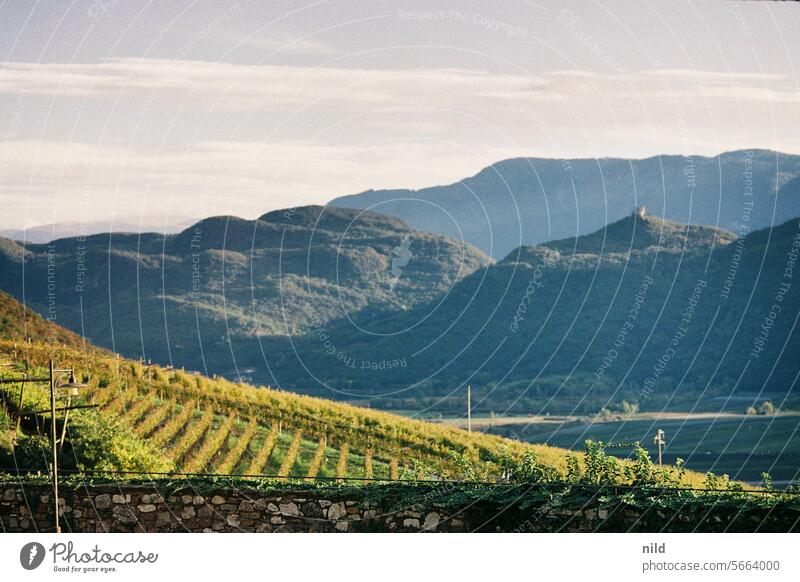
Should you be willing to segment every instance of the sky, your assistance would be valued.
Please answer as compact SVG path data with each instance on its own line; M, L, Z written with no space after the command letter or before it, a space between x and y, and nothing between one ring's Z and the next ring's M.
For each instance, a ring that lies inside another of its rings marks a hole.
M145 229L211 215L227 214L253 218L273 209L326 202L335 197L375 188L416 188L458 181L503 158L527 156L562 158L641 157L673 153L708 155L741 148L765 148L800 154L800 6L768 2L556 2L511 0L500 3L460 1L283 2L277 1L4 0L0 10L0 229L64 222L138 223Z

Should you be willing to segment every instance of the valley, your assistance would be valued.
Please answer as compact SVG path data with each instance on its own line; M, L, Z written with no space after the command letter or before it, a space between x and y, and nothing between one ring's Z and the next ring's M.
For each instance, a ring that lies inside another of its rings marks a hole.
M783 411L772 416L760 416L731 412L708 412L696 413L668 412L634 413L623 418L615 417L605 419L598 417L560 416L472 417L472 430L486 434L495 434L531 443L544 444L575 450L582 450L587 439L609 443L629 443L638 441L654 455L653 438L657 429L665 430L667 443L664 449L664 462L672 464L679 458L685 461L687 467L695 471L728 474L731 478L757 484L762 482L762 473L769 473L776 485L787 485L797 480L800 475L800 411ZM465 429L468 423L464 417L428 420ZM609 447L609 453L625 458L631 454L630 446L617 449Z
M176 234L102 234L32 244L0 239L2 334L12 370L44 365L46 350L58 349L70 361L86 363L98 416L86 416L87 425L114 435L95 452L76 455L107 460L96 466L344 481L454 475L464 470L496 480L506 458L520 459L532 451L557 471L565 471L569 450L584 455L588 441L611 444L607 454L627 459L631 450L613 448L614 443L639 441L653 455L652 432L659 427L670 436L663 457L671 464L682 458L694 484L708 471L759 486L764 472L785 486L796 479L798 465L797 320L800 296L792 278L800 245L800 222L792 220L740 236L716 227L682 223L653 216L644 207L588 233L517 247L498 261L465 241L412 229L400 218L352 208L309 206L270 212L253 221L227 216L205 218ZM464 432L467 385L470 389L473 435ZM17 415L12 391L6 392L5 423ZM762 414L757 409L769 398L778 409Z

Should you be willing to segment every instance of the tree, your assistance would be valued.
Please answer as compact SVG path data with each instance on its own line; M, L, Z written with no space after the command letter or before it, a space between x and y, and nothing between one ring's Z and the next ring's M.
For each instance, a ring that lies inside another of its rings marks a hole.
M639 409L639 405L635 403L633 404L629 403L625 400L623 400L621 405L623 414L627 416L637 413Z
M773 415L777 413L777 409L771 401L766 401L761 404L758 410L760 414L767 415Z

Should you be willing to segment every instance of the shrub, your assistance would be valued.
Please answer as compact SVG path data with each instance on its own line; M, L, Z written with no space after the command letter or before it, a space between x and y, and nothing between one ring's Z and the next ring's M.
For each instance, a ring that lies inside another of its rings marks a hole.
M484 481L487 477L484 467L475 462L475 460L467 454L456 451L449 451L456 469L456 478L465 481Z
M173 470L173 463L153 445L135 437L127 426L114 417L103 417L92 411L74 415L69 424L69 435L73 453L72 460L79 468L87 470L108 470L158 472ZM68 462L65 458L65 467Z
M652 461L649 456L648 452L637 443L634 452L634 459L632 463L625 468L625 473L628 480L633 484L648 484L654 482L656 478L654 474L654 467Z
M8 448L0 447L0 466L11 468L27 469L38 470L48 472L48 459L50 459L51 451L49 439L45 437L36 435L20 435L17 439L13 447Z
M539 461L538 456L534 451L527 451L523 456L522 460L513 467L510 474L510 478L513 482L524 483L549 483L556 482L561 480L561 475L556 469L550 466L544 465Z
M585 470L582 477L582 481L591 484L613 485L620 483L621 471L620 462L615 458L605 453L605 444L602 442L597 442L590 440L585 440Z
M567 468L565 477L567 482L572 483L578 483L581 478L581 473L580 464L577 455L569 451L566 456L566 462Z

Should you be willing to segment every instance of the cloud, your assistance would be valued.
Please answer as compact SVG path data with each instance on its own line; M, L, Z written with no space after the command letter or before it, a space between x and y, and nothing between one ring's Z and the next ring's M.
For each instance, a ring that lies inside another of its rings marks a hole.
M530 90L532 78L528 76L478 73L458 69L404 70L325 68L272 65L248 65L194 61L148 59L114 59L106 62L93 64L70 64L6 63L0 66L0 93L37 95L58 98L97 99L141 99L150 92L158 91L161 98L173 97L174 104L188 99L195 104L206 106L211 102L220 110L284 110L297 105L318 102L339 107L388 104L397 105L429 104L444 101L454 102L477 83L494 87L496 91L507 92Z
M302 111L360 113L381 108L430 107L476 115L501 126L515 121L499 115L522 108L537 109L552 117L588 116L595 118L605 110L608 116L623 103L623 111L633 108L664 109L667 100L687 110L715 108L715 104L731 101L766 106L799 104L800 96L789 80L779 75L681 70L656 70L616 74L604 74L581 71L554 71L540 74L504 73L457 69L374 69L272 65L251 65L181 60L141 59L114 59L99 63L7 63L0 65L0 94L42 96L59 101L80 100L145 104L164 111L180 108L197 109L207 112L274 112L285 116ZM279 39L251 39L251 42L281 45Z
M498 160L518 156L578 157L639 157L661 153L713 154L742 147L763 147L800 153L800 111L797 92L785 76L677 70L614 74L556 71L533 75L457 69L364 69L235 64L153 59L120 59L94 64L7 63L0 65L0 98L23 99L19 127L0 146L0 196L9 202L0 218L13 223L39 213L38 222L58 222L52 214L74 206L98 219L138 204L168 203L187 215L226 213L254 216L276 208L319 202L370 188L414 188L456 181ZM74 110L73 105L86 108L78 122L56 118ZM57 127L76 123L75 133L58 133Z
M111 144L22 140L0 143L1 172L0 193L5 205L0 227L10 227L22 223L76 221L78 216L91 220L115 216L120 219L152 212L154 203L173 216L204 216L218 214L234 214L253 217L273 209L313 203L324 203L336 196L360 191L373 187L423 186L451 181L462 177L467 168L474 171L493 162L497 155L510 155L511 151L491 149L468 151L445 142L406 139L356 146L288 141L269 143L245 142L201 142L183 149L130 149Z

